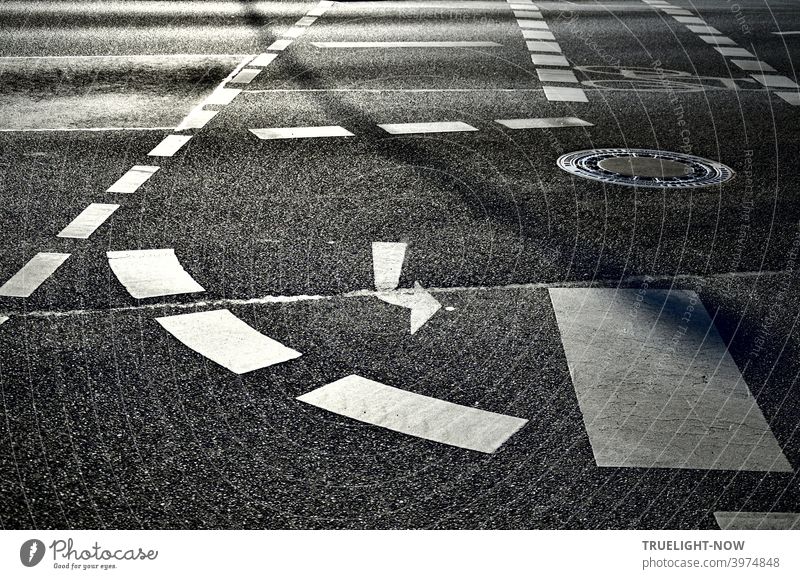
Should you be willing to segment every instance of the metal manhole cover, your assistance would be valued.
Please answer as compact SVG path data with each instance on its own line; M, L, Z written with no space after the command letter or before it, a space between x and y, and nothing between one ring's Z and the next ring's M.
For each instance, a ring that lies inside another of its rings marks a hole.
M557 162L558 166L569 173L585 178L616 184L643 187L674 188L692 188L709 186L724 182L732 178L734 174L733 170L721 163L686 154L659 150L610 148L606 149L585 150L569 153L560 157Z

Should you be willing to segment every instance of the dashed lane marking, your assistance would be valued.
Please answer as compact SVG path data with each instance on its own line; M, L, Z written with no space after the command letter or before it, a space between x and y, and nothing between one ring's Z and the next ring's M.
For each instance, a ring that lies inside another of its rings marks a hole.
M317 48L447 48L490 47L501 47L502 45L498 43L490 41L342 41L338 42L312 42L311 45Z
M375 288L380 291L392 290L398 287L407 248L407 244L400 242L373 242L372 247L373 269Z
M524 38L534 40L547 40L556 41L553 33L548 30L530 29L525 29L527 30L522 30Z
M264 128L248 129L258 138L264 140L287 139L334 137L350 137L355 135L341 126L313 126L311 127Z
M719 35L723 34L719 30L713 27L706 25L692 25L690 24L685 27L692 32L699 34Z
M229 81L229 84L248 84L262 71L258 68L246 68L248 69L243 69L234 77Z
M274 41L271 45L267 47L267 50L281 51L286 49L293 41L293 39L281 39Z
M217 310L184 314L156 318L157 322L178 340L189 348L218 364L237 374L242 374L301 357L300 353L262 334L237 317L227 309Z
M547 54L532 54L531 57L533 64L539 66L563 66L568 67L570 66L565 56L561 55Z
M8 316L2 315L0 315L0 325L4 324L9 319Z
M737 47L715 47L714 49L722 55L728 57L744 57L757 58L747 50L743 48Z
M106 204L92 203L87 207L69 224L60 232L56 236L60 238L87 239L121 206L114 204Z
M775 72L775 69L765 62L760 60L744 60L732 59L731 62L742 70L748 71L771 72Z
M313 17L318 17L323 15L327 10L329 8L334 5L335 2L331 1L324 1L326 0L320 2L311 10L306 13L306 16Z
M721 530L800 530L800 513L778 512L745 512L741 511L727 512L714 512L714 516L718 525Z
M214 90L204 101L204 105L227 105L241 93L241 89L236 89L221 87Z
M175 134L167 136L154 148L148 153L148 156L167 157L171 157L187 143L192 137L191 135L173 135Z
M661 8L666 14L674 16L688 16L693 13L689 11L684 9L671 9Z
M791 467L696 292L679 290L622 290L612 289L549 289L570 372L597 465L614 467L675 468L793 472Z
M304 16L294 24L297 26L307 26L305 27L312 25L317 19L317 17L311 16Z
M536 70L539 80L543 82L578 83L578 80L572 70L546 69L541 69L537 68Z
M454 446L486 453L493 453L528 422L524 419L460 405L393 387L355 375L351 375L298 397L298 400L322 409L366 423L416 437Z
M191 129L198 129L202 128L217 115L218 111L206 110L202 110L202 103L200 106L189 113L174 130L177 131L181 131Z
M42 252L37 254L30 260L13 276L0 287L0 296L13 297L28 297L43 283L69 258L71 254Z
M695 16L678 16L674 17L677 22L685 24L691 24L704 25L707 23L702 19Z
M458 121L454 122L433 122L411 123L381 124L377 126L390 134L396 135L403 134L416 134L462 132L466 132L477 131L478 129L463 122Z
M550 29L546 21L542 20L543 21L531 21L528 26L522 29L523 35L526 39L528 34L536 34L536 30L544 29L545 30Z
M283 37L295 39L299 37L305 33L307 29L307 27L297 26L292 27L282 34Z
M510 129L543 129L567 127L579 127L594 126L594 124L575 117L559 117L555 118L540 118L518 119L510 119L496 120L496 122L505 126Z
M133 298L140 299L206 291L183 269L172 249L113 251L107 252L110 267L117 278Z
M546 97L549 101L587 102L589 101L584 90L578 88L543 86L543 90Z
M534 41L526 41L526 44L529 51L536 52L544 52L561 53L562 51L560 45L556 42Z
M796 89L800 88L796 82L786 76L778 75L754 74L749 75L759 83L767 87L773 88L794 88Z
M796 106L800 106L800 93L796 92L775 92L774 94L782 99L789 104Z
M262 53L257 56L251 61L246 65L250 66L263 68L266 67L272 63L279 54L273 53Z
M129 170L111 186L107 190L107 192L114 193L133 193L159 170L159 166L146 166L136 165Z
M730 45L734 46L738 44L730 38L725 36L707 35L699 35L698 37L705 42L709 44L720 45Z

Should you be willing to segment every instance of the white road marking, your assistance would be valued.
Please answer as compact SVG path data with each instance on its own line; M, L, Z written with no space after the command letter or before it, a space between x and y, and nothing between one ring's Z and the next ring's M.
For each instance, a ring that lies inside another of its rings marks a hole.
M562 55L540 54L532 54L531 57L533 64L539 66L564 66L568 67L569 63L566 58Z
M373 269L375 288L379 291L384 291L393 290L398 287L407 248L407 244L399 242L373 242L372 247Z
M742 70L749 71L771 72L775 72L775 69L765 62L760 60L740 60L734 59L730 61Z
M340 126L314 126L310 127L267 128L249 129L254 135L263 140L284 139L311 138L328 137L347 137L354 136L352 133Z
M295 24L295 26L309 26L313 24L317 19L317 17L309 16L305 16L298 20Z
M389 291L377 294L376 297L385 302L411 310L410 327L410 333L413 334L427 323L441 308L441 304L424 288L416 281L412 290L401 290Z
M237 374L242 374L300 357L300 353L262 334L237 317L227 309L223 309L155 318L156 321L178 340L191 349L218 364Z
M744 48L736 47L737 48L729 47L715 47L714 49L724 56L731 57L748 57L755 58L755 56Z
M800 31L781 31L779 32L772 32L772 34L781 36L785 36L800 35Z
M538 28L538 21L543 19L543 16L539 13L530 13L526 15L527 19L518 18L517 23L520 28Z
M30 260L0 288L0 296L13 297L28 297L43 283L69 258L71 254L42 252L37 254Z
M538 29L542 29L546 30L549 29L547 22L542 20L543 21L532 21L531 24L524 29L522 29L523 35L526 39L529 36L525 36L531 33Z
M192 138L191 135L168 135L154 148L147 154L150 156L171 157L187 143Z
M523 21L527 23L534 22L539 22L543 17L540 12L530 11L523 11L517 10L513 12L514 17L519 20L517 22Z
M773 93L788 103L795 106L800 106L800 93L796 92L777 92Z
M786 76L778 75L756 74L749 75L759 83L767 87L782 88L793 88L797 89L800 88L796 82Z
M175 129L177 131L181 131L189 129L198 129L202 128L212 119L217 115L218 111L203 110L203 104L201 104L188 114Z
M514 434L526 424L528 420L460 405L399 389L355 375L351 375L296 398L301 401L322 409L373 425L409 435L457 447L488 453L493 453Z
M554 41L555 39L554 35L549 30L527 29L522 31L524 39L545 40L550 40Z
M102 225L120 206L116 204L104 204L92 203L87 207L69 224L56 236L61 238L88 239L94 231Z
M274 41L271 45L267 47L267 50L282 51L286 49L293 41L293 39L281 39Z
M62 128L24 128L20 129L8 128L1 128L0 132L93 132L116 131L158 131L173 130L175 127L93 127L71 128L66 127Z
M229 83L238 84L248 84L262 71L257 68L247 68L241 70L238 74L229 81Z
M673 8L669 9L663 8L662 9L666 14L676 16L689 16L693 14L692 12L684 9L679 9Z
M714 512L714 516L718 525L721 530L800 530L800 514L796 513L782 512Z
M532 52L544 52L561 53L562 51L560 45L556 42L534 41L526 41L527 49Z
M149 250L112 251L107 252L109 264L113 272L132 297L139 299L205 291L183 268L174 253L174 249L155 249Z
M274 53L262 53L250 62L249 61L248 66L258 67L262 68L267 66L273 62L278 55Z
M726 36L706 35L699 35L700 39L709 44L722 45L738 45L735 41Z
M674 18L677 22L685 24L689 24L706 25L706 22L702 19L698 17L694 16L688 17L690 16L675 16Z
M719 30L713 27L706 25L695 25L687 24L686 27L688 29L692 32L700 34L705 34L718 35L722 34Z
M295 39L303 35L306 31L306 27L294 26L283 33L282 36Z
M539 80L545 82L579 83L575 75L571 70L553 69L545 69L537 68L536 70Z
M549 289L570 372L597 466L678 468L793 472L791 467L696 292L680 290L624 290L610 289Z
M4 315L0 315L0 325L4 324L7 320L8 322L9 317Z
M330 1L323 0L317 4L314 8L306 13L306 16L314 16L318 17L323 15L330 7L334 5L334 2Z
M105 191L112 193L133 193L159 170L159 166L146 166L136 165L129 170Z
M168 53L166 54L124 54L102 55L52 55L30 56L0 56L0 61L31 60L47 60L56 59L60 60L83 59L152 59L161 58L170 60L175 59L230 58L230 57L239 58L248 57L253 55L243 54L195 53L182 53L174 54Z
M475 47L499 47L503 45L494 42L488 41L343 41L339 42L312 42L311 45L317 48L452 48Z
M560 117L556 118L540 118L518 119L509 119L497 120L494 121L511 129L539 129L552 128L569 127L594 126L594 124L575 117Z
M223 88L216 88L204 101L204 105L227 105L241 93L241 89Z
M423 122L421 123L407 123L385 124L380 124L377 126L392 135L403 134L436 133L462 132L477 131L478 129L463 122Z
M567 87L559 87L543 86L543 88L546 98L550 101L588 102L588 99L585 93L582 89Z

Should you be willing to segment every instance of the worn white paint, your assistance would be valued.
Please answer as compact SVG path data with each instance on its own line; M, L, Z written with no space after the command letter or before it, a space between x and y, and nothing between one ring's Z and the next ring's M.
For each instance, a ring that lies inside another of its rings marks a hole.
M705 42L709 44L718 45L730 45L734 46L738 44L729 37L717 35L699 35L698 37Z
M154 148L148 153L148 156L171 157L187 143L192 137L191 135L177 135L173 134L167 136Z
M409 309L411 310L410 325L410 333L413 334L427 323L441 308L441 304L424 288L416 281L412 290L401 290L379 293L375 296L379 299L390 304Z
M248 66L263 68L266 67L273 62L278 55L274 53L262 53L250 62L249 61Z
M94 231L102 225L120 206L116 204L106 204L92 203L87 207L69 224L56 236L61 238L88 239Z
M190 129L198 129L202 128L212 119L217 115L218 111L204 110L202 104L191 111L174 130L179 131Z
M718 35L722 34L719 30L713 27L706 25L687 25L686 28L695 33L701 34Z
M559 117L557 118L541 118L513 119L497 120L494 121L511 129L538 129L568 127L595 126L591 123L575 117Z
M747 50L743 48L737 47L722 47L718 46L713 48L722 55L728 57L746 57L755 58L755 56Z
M241 93L241 89L234 89L222 87L214 90L206 99L204 103L206 105L226 105L228 104Z
M43 283L69 258L71 254L42 252L37 254L30 260L0 288L0 296L11 297L28 297Z
M541 66L559 66L568 67L569 63L564 55L546 54L532 54L531 59L534 65Z
M183 268L176 257L173 249L154 249L148 250L114 251L107 252L110 267L115 275L132 297L139 299L205 291Z
M529 38L529 34L534 33L538 30L549 30L547 22L543 21L532 21L529 26L521 30L525 38Z
M548 30L531 29L522 30L524 39L539 40L549 40L554 41L555 39L554 35Z
M312 127L297 127L248 129L260 139L264 140L285 139L312 138L329 137L347 137L354 136L352 133L340 126L316 126Z
M274 41L271 45L267 47L267 50L282 51L286 49L293 41L293 39L281 39Z
M535 41L526 41L526 44L529 51L534 52L546 52L559 53L563 51L560 46L557 42Z
M742 60L732 59L731 62L742 70L747 71L770 72L775 72L775 69L765 62L760 60Z
M589 102L585 93L582 89L567 87L560 87L542 86L546 98L550 101L585 102Z
M539 80L545 82L579 83L575 75L571 70L551 69L545 69L537 68L536 70Z
M800 513L782 512L750 512L738 511L728 512L722 511L720 512L715 512L714 516L719 527L723 530L800 530Z
M379 291L393 290L398 287L407 248L407 244L400 242L372 242L372 249L373 269L375 288Z
M234 84L249 84L254 78L260 74L261 70L258 68L247 68L242 70L228 82Z
M759 83L770 88L792 88L796 89L800 88L795 81L785 76L779 75L755 74L749 75Z
M112 193L133 193L159 170L159 166L146 166L136 165L129 170L105 191Z
M800 93L796 92L775 92L774 94L782 99L791 105L796 106L800 106Z
M462 122L422 122L420 123L407 123L383 124L377 125L387 133L394 134L443 133L452 132L464 132L477 131L478 129Z

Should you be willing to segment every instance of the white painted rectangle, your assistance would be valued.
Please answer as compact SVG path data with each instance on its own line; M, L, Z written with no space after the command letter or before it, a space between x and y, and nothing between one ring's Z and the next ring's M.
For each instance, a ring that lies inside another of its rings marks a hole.
M286 49L293 41L293 39L281 39L274 41L271 45L267 47L267 50L282 51Z
M261 140L284 139L313 138L328 137L347 137L354 136L352 133L340 126L318 126L314 127L297 127L248 129Z
M559 87L543 86L544 94L549 101L587 102L589 101L585 93L582 89L567 87Z
M514 3L509 5L512 11L537 11L540 9L536 5L532 4L522 3Z
M512 13L517 20L518 18L518 23L522 21L526 22L526 28L528 23L533 22L538 22L542 21L543 16L540 12L532 11L525 11L517 10Z
M293 26L283 33L282 37L283 36L287 38L291 38L295 39L302 35L306 32L306 27Z
M800 88L795 81L785 76L779 75L756 74L749 75L759 83L767 87L774 88Z
M4 324L7 320L8 322L9 317L4 315L0 315L0 325Z
M796 92L775 92L774 94L782 99L791 105L796 106L800 106L800 93Z
M523 36L525 39L540 40L550 40L554 41L555 39L554 35L548 30L529 29L525 30L522 30Z
M116 204L104 204L92 203L87 207L69 224L56 236L61 238L88 239L94 231L102 225L120 206Z
M244 68L235 76L229 81L229 84L249 84L254 78L260 74L261 70L257 68Z
M685 24L693 24L704 25L707 23L702 19L695 16L675 16L674 18L677 22Z
M541 66L563 66L568 67L569 63L564 55L542 54L532 54L531 59L534 65Z
M713 48L723 56L732 57L748 57L755 58L755 56L744 48L736 47L737 48L729 47L715 47Z
M213 117L217 115L218 111L210 111L203 110L201 106L190 112L176 128L175 131L180 131L188 129L196 129L203 128Z
M520 28L537 28L537 21L544 19L541 14L541 13L531 13L525 14L526 18L518 18L517 23Z
M733 512L714 512L714 516L718 525L721 530L800 530L800 513L780 512L751 512L735 511Z
M661 8L666 14L676 16L676 15L683 16L691 16L693 13L690 11L684 9L670 8Z
M107 192L114 193L133 193L159 170L159 166L140 166L138 165L133 167L115 182L112 186L107 189Z
M534 52L547 52L558 53L562 52L560 45L556 42L534 41L526 41L526 44L529 51Z
M372 247L373 269L375 288L379 291L389 291L398 288L406 252L407 244L400 242L373 242Z
M405 434L449 445L486 453L493 453L514 434L526 424L527 420L456 404L396 388L355 375L351 375L298 397L299 400L325 410L363 422Z
M528 34L535 32L537 30L548 30L549 28L547 22L543 21L533 21L531 26L527 26L526 28L522 29L523 37L528 38Z
M722 34L719 30L713 27L706 25L686 25L686 28L695 33L701 34L705 34L718 35Z
M407 134L430 133L460 132L475 131L479 130L463 122L424 122L420 123L379 124L378 127L391 134Z
M71 254L42 252L37 254L30 260L0 288L0 296L13 297L28 297L43 283L69 258Z
M307 26L305 27L312 25L317 19L317 17L309 16L304 16L294 24L297 26Z
M578 83L578 80L572 70L566 69L545 69L537 68L536 70L539 80L545 82Z
M311 42L312 46L319 48L444 48L497 47L502 45L491 41L338 41L332 42Z
M655 290L559 288L549 290L571 376L597 466L771 471L792 472L791 467L696 292L679 290Z
M731 62L742 70L747 71L770 72L775 72L775 69L765 62L760 60L744 60L732 59Z
M575 117L559 117L557 118L540 118L518 119L509 119L497 120L494 121L511 129L543 129L567 127L595 126L591 123Z
M148 250L114 251L107 252L110 267L115 275L132 297L139 299L205 291L183 268L174 253L174 249L154 249Z
M183 344L207 358L237 374L242 374L300 357L300 353L262 334L237 317L227 309L216 310L155 318L157 322Z
M154 148L148 153L148 156L171 157L187 143L192 137L191 135L168 135Z
M247 66L257 67L261 68L266 67L273 62L278 55L274 53L263 53L254 58Z
M228 104L241 93L241 89L234 89L222 87L215 90L208 96L204 103L206 105L226 105Z
M709 44L718 45L736 45L737 43L733 40L728 37L724 36L710 35L699 35L700 39Z
M306 13L306 16L313 16L318 17L323 15L335 2L329 2L323 1Z

